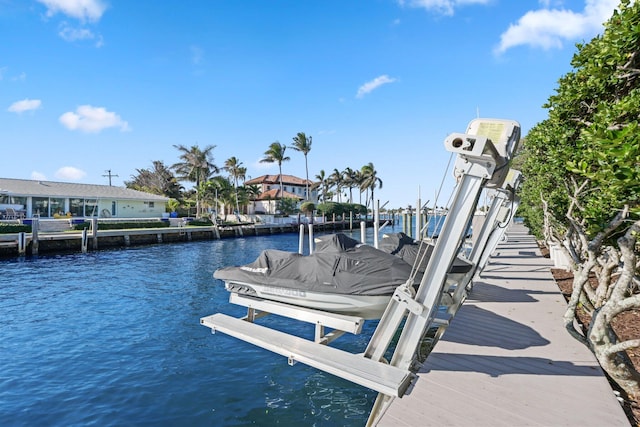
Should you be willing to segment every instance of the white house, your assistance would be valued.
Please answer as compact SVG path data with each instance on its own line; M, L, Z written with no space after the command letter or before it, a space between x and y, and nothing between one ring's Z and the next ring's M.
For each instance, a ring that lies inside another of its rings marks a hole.
M161 217L165 210L166 203L169 198L122 187L102 185L69 183L37 180L28 180L0 178L0 213L5 213L7 208L14 209L25 217L38 216L42 218L54 217L56 215L79 217L108 217L131 218Z
M259 197L251 202L248 207L248 214L272 214L276 212L277 201L283 198L292 198L298 200L298 207L306 199L307 184L310 192L309 202L317 203L318 197L318 192L314 188L312 191L313 182L290 175L282 175L282 192L280 192L280 174L275 175L264 175L244 182L244 186L257 185L260 189L261 193Z

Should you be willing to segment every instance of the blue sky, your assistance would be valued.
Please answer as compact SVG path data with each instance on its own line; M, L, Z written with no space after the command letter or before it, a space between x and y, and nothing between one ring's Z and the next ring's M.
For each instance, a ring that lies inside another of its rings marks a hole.
M187 0L183 1L121 0L0 0L0 173L1 177L108 184L107 171L111 170L113 185L123 185L139 169L150 168L156 159L169 166L178 161L179 152L173 145L215 145L214 160L219 167L232 155L240 159L251 177L278 172L277 165L258 162L274 140L289 145L298 131L314 138L308 158L310 179L320 171L358 169L372 161L384 185L375 194L388 208L414 205L418 196L433 201L450 159L442 143L450 132L464 132L469 121L478 116L519 120L524 133L547 116L542 106L555 91L558 79L569 71L576 43L587 42L600 31L618 4L617 0L548 1L524 0L299 0L249 1ZM283 163L283 173L305 178L304 155L288 148L291 161ZM446 174L444 195L452 189L453 178ZM438 205L447 203L443 195Z

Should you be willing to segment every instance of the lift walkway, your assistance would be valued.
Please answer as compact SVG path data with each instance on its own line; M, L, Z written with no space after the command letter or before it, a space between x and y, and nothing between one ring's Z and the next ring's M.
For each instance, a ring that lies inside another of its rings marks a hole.
M418 373L418 378L410 392L401 399L394 399L378 423L378 427L428 426L629 426L629 422L596 360L589 350L569 336L561 323L566 304L551 275L551 262L541 256L533 236L521 225L512 225L507 232L508 241L500 245L455 318Z

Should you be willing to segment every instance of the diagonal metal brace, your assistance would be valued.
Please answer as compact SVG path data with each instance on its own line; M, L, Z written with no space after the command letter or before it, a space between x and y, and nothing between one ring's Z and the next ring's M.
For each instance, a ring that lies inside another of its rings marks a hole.
M425 308L423 304L418 303L415 299L415 292L413 288L410 284L406 283L396 288L392 297L394 299L400 304L405 306L407 310L416 315L421 315Z

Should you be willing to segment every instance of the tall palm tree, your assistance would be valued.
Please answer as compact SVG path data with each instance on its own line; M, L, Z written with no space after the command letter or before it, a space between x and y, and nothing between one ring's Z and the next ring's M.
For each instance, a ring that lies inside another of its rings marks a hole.
M280 189L279 187L280 198L282 198L283 191L282 172L282 162L291 160L289 156L285 156L286 146L278 141L274 141L276 142L271 143L268 150L264 154L264 158L259 161L262 163L277 163L279 168L279 179Z
M318 173L315 177L318 182L318 184L321 188L322 201L325 202L327 201L327 196L329 184L329 181L324 170L320 170L319 175Z
M241 167L242 163L237 157L231 157L226 160L223 169L229 173L229 177L233 179L236 198L236 210L238 214L240 213L238 197L238 179L244 179L246 175L246 167Z
M348 166L343 172L343 177L345 186L349 188L349 203L353 203L352 190L353 188L358 186L358 183L356 181L357 175L357 171L355 171Z
M343 175L339 170L334 168L334 170L330 176L328 178L331 184L331 185L336 187L337 198L337 202L340 203L341 201L341 190L344 184L344 180Z
M196 194L196 216L200 216L200 199L199 192L200 184L208 179L214 173L218 173L219 169L214 163L212 152L216 145L208 145L202 151L198 145L187 147L181 144L173 146L181 152L179 158L181 161L174 164L172 167L178 175L178 179L195 182Z
M363 174L361 170L355 170L354 173L354 187L358 188L359 190L359 204L362 205L362 195L363 191L362 184L364 180L364 178Z
M373 163L369 162L369 163L361 168L361 171L363 176L363 180L361 184L361 189L371 190L371 195L372 209L374 209L374 190L376 187L381 188L383 184L381 179L377 176L377 172L374 167ZM368 200L367 205L368 207Z
M306 195L305 200L309 200L309 180L308 165L307 156L311 149L312 141L312 136L307 137L304 132L298 132L296 136L293 139L293 143L291 147L295 150L303 153L305 158L306 178Z

